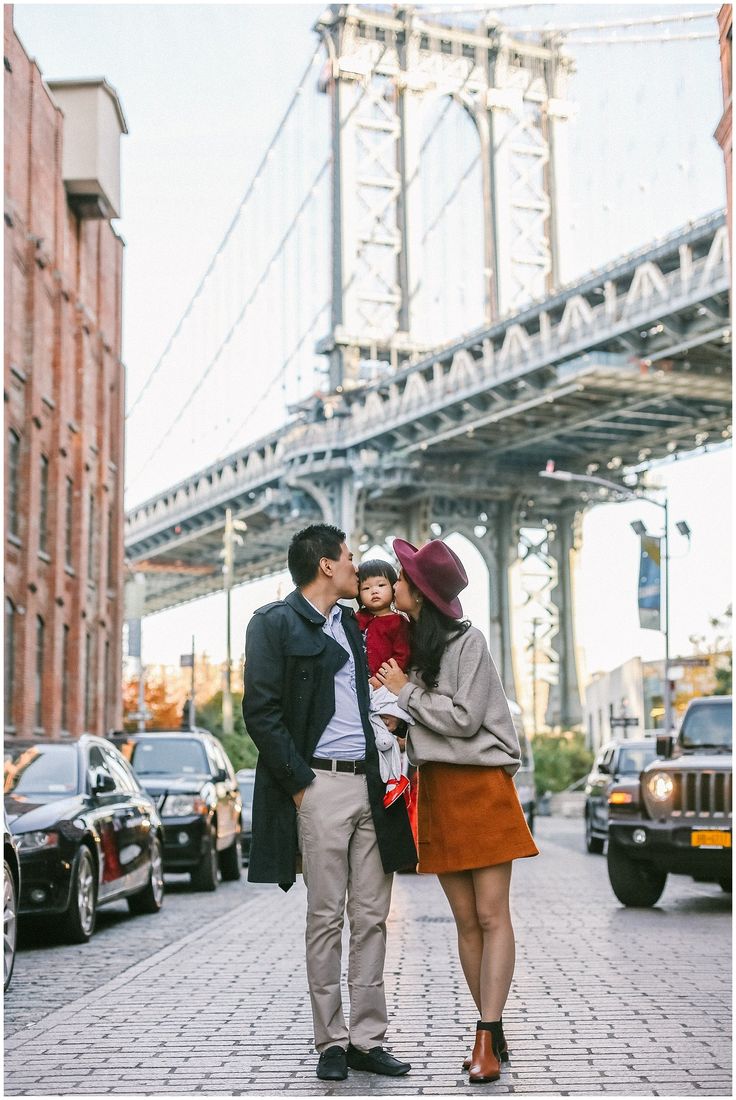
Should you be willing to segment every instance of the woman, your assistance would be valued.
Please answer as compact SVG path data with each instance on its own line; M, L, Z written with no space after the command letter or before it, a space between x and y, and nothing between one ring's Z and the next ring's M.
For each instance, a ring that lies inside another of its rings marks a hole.
M469 583L460 559L441 541L431 541L420 549L398 538L393 547L402 569L395 587L395 606L411 619L411 657L407 677L393 660L383 663L377 674L380 681L398 696L399 705L413 716L407 742L409 759L420 768L418 814L419 872L436 873L450 904L457 928L460 962L479 1015L472 1055L464 1063L474 1084L495 1080L500 1076L500 1063L509 1059L501 1018L514 970L515 946L509 908L511 860L538 854L511 779L520 765L520 750L505 694L482 634L463 618L458 595Z

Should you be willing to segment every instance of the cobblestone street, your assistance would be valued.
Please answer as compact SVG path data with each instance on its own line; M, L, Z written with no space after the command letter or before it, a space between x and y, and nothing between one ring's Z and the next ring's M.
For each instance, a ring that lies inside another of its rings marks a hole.
M352 1072L346 1082L327 1086L316 1079L303 955L304 888L300 881L289 893L242 883L221 884L215 895L193 894L183 878L171 878L162 914L132 919L123 904L101 913L94 940L80 948L59 945L22 949L6 1003L5 1092L10 1095L167 1094L199 1092L226 1095L412 1095L508 1093L574 1095L730 1095L731 899L717 887L673 877L655 910L623 910L610 891L604 858L584 854L581 822L542 818L537 829L541 858L516 863L512 896L518 951L516 977L504 1019L512 1057L498 1083L471 1087L459 1066L467 1051L476 1017L456 960L454 929L445 900L434 876L396 876L386 972L391 1021L387 1047L414 1065L408 1078L390 1079Z

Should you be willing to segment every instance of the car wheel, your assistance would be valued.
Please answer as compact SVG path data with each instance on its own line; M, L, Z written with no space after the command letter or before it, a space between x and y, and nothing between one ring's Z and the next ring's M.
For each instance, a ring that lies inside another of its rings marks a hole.
M64 939L72 943L85 943L90 939L94 931L96 919L97 881L96 870L93 858L88 848L82 844L79 850L73 868L71 882L70 901L63 924Z
M161 909L164 897L163 856L160 839L156 838L151 851L151 867L149 879L144 889L129 897L127 901L130 912L135 915L156 913Z
M585 838L587 851L592 854L602 854L604 849L604 840L593 835L591 818L589 813L586 813L585 820Z
M241 875L242 860L241 843L241 834L239 831L231 846L220 853L219 860L219 866L223 881L235 881L240 879Z
M732 878L724 878L719 880L719 884L724 892L728 893L732 893Z
M635 861L628 856L622 847L609 839L608 856L607 860L609 879L614 893L620 902L628 907L651 907L659 900L666 884L667 873L659 870L650 863Z
M8 989L11 979L15 961L17 934L17 896L15 882L9 862L4 861L4 990Z
M191 873L191 884L197 890L209 892L216 890L218 878L218 861L215 835L211 833L203 855L197 867Z

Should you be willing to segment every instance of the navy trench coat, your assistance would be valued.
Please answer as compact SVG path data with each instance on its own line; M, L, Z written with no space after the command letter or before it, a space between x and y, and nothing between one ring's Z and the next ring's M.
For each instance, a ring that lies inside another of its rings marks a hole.
M309 785L316 775L309 764L319 740L335 711L334 676L349 658L343 647L322 630L325 619L296 589L284 599L256 610L247 628L243 712L246 728L259 750L254 792L252 841L248 877L251 882L274 882L287 890L295 881L297 865L296 809L291 796ZM378 755L369 718L369 683L361 635L353 610L342 605L342 624L354 655L359 706L366 739L366 779L379 850L385 873L415 866L417 856L404 799L400 799L387 810L382 806L385 786L379 774Z

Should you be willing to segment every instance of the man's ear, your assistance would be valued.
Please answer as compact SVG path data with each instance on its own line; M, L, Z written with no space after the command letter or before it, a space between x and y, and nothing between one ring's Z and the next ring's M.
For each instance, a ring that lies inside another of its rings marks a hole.
M326 557L322 557L319 562L319 567L321 571L325 576L330 577L332 576L332 570L335 563L330 559Z

